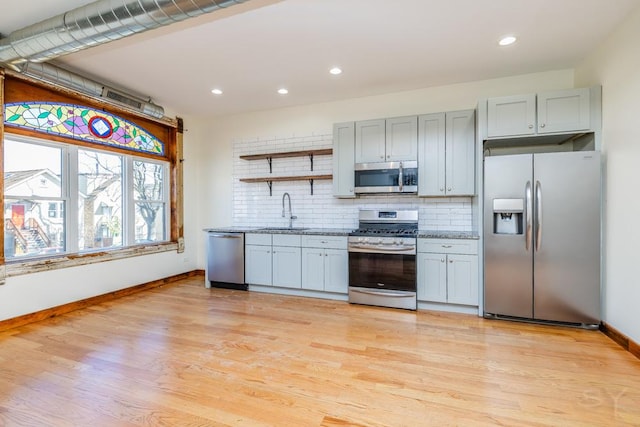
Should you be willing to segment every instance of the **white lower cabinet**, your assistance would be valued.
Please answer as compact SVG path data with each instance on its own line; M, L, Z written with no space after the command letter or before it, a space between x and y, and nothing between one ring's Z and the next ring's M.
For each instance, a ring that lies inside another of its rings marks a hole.
M302 288L312 290L340 293L348 293L348 267L347 236L331 236L305 235L302 239Z
M269 234L247 233L245 235L245 280L248 284L272 286L272 236Z
M464 305L477 306L479 288L478 271L477 240L451 239L418 239L417 268L417 284L418 300L423 301Z
M299 247L273 246L273 268L272 272L273 278L273 286L293 288L301 288L301 248Z
M280 234L246 233L245 238L245 280L248 284L294 288L301 288L301 250L300 246L301 235Z
M249 284L272 286L272 259L271 246L247 245L245 247L245 281Z

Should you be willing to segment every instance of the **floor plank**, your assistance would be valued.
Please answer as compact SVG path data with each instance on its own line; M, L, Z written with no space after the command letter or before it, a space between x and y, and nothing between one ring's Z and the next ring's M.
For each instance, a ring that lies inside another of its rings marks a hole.
M416 312L354 305L342 302L216 289L205 289L199 276L0 333L0 425L5 426L358 426L500 425L545 426L589 426L640 425L640 361L600 332L482 319L475 316L423 311Z

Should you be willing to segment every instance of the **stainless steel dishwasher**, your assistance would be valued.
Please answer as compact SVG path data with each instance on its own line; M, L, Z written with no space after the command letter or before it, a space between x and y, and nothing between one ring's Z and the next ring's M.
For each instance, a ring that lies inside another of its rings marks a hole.
M245 282L244 265L244 233L238 232L215 232L209 231L207 237L207 258L206 279L205 283L206 287L219 287L243 290L247 290L248 286Z

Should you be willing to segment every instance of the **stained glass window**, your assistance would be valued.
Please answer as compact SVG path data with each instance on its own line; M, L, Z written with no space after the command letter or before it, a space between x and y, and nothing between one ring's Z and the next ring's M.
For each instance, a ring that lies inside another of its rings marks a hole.
M136 151L161 155L165 154L164 144L154 136L142 128L127 120L106 112L82 106L50 102L20 102L5 104L5 125L31 129L36 131L68 137L79 140L127 149Z

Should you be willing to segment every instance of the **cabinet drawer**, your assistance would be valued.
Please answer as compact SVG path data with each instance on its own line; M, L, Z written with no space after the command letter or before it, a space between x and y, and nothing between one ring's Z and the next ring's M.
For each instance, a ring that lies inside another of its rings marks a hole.
M287 234L273 234L273 246L301 247L301 235Z
M260 245L271 246L272 242L272 238L271 234L255 233L245 233L245 245Z
M313 235L302 235L302 247L317 248L342 249L347 249L347 236L335 236Z
M450 253L461 254L467 254L474 255L478 253L478 240L466 239L442 239L420 238L418 239L417 250L419 252L436 253L442 253L446 254Z

